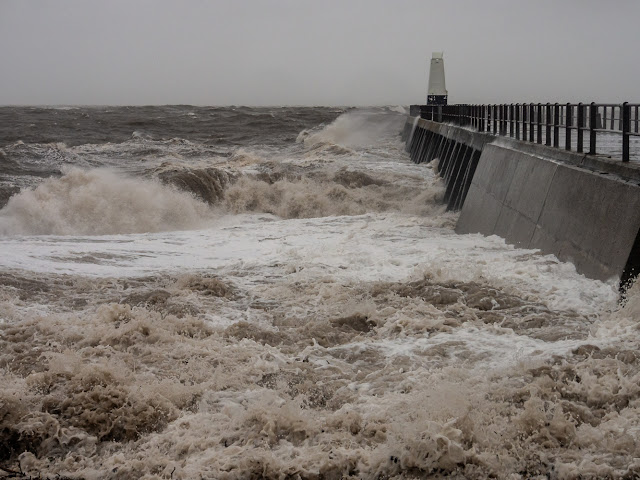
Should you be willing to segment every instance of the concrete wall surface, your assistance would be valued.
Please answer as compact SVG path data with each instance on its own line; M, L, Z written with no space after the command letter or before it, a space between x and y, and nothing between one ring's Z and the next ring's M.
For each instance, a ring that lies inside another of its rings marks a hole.
M640 187L636 180L626 180L616 175L596 172L554 159L551 149L542 156L510 147L487 143L483 146L481 155L464 203L456 228L456 233L478 233L501 236L508 242L524 248L536 248L545 253L555 254L560 260L573 262L578 271L592 278L607 280L621 277L640 228Z

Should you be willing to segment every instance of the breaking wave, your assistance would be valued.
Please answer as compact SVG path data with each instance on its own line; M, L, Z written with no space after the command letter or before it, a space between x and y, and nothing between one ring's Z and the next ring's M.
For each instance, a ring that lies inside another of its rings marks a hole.
M402 114L391 115L382 111L353 110L342 114L330 124L317 131L304 130L298 135L297 142L303 142L306 147L312 147L321 144L331 144L349 148L370 147L379 143L381 138L387 138L390 131L400 131L406 119Z
M192 194L199 199L211 205L217 204L223 197L226 189L235 179L237 175L217 168L205 168L199 169L182 166L170 166L157 169L155 173L160 180L164 183L172 185L183 191L188 192Z
M423 215L442 213L446 209L439 202L445 192L442 184L436 180L430 187L417 188L395 185L359 172L342 170L329 177L319 173L315 176L298 178L284 178L273 181L267 181L250 177L243 177L227 189L224 199L226 207L233 213L255 212L270 213L286 219L349 215L358 215L366 213L392 211L410 214Z
M98 169L94 170L68 169L61 178L48 178L35 188L23 191L10 198L7 204L0 212L0 235L96 235L153 232L199 228L212 218L212 213L208 206L191 195L153 181L121 176L107 170Z

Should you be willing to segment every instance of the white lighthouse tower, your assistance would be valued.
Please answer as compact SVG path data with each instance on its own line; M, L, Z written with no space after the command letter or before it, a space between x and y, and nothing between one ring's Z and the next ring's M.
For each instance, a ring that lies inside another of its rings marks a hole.
M447 105L447 92L445 84L444 62L443 57L443 52L433 52L430 65L427 100L427 105Z

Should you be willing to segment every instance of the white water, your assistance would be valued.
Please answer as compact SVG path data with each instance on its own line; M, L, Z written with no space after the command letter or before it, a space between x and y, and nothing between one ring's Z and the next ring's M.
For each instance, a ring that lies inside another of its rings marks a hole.
M377 124L373 138L365 129L370 118L352 112L322 130L300 134L307 149L301 154L228 164L240 172L260 172L264 163L296 174L269 184L248 178L230 189L222 205L207 209L196 229L163 231L101 235L85 226L100 217L69 226L68 235L5 235L0 238L0 271L6 280L0 288L0 323L12 327L3 331L0 411L16 417L11 428L44 440L43 454L24 453L19 460L25 471L99 478L111 477L180 478L284 478L287 474L304 478L412 478L440 474L461 478L525 478L553 471L557 478L621 477L637 471L640 440L640 404L637 362L639 295L634 290L625 309L618 308L616 286L588 279L554 257L507 246L501 238L454 234L455 216L436 203L441 187L431 168L410 163L388 118ZM345 168L390 183L348 187L336 183ZM105 399L123 396L129 400L114 410ZM0 216L15 215L11 202ZM76 195L66 189L61 199Z

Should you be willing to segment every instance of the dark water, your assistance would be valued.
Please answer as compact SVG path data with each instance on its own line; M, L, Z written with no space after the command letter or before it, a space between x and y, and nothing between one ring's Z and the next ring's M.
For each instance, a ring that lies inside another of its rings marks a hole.
M158 160L171 155L187 158L226 158L240 147L260 146L264 148L274 148L293 144L301 131L332 121L345 110L333 108L297 108L201 107L187 106L125 107L66 107L52 108L30 107L0 107L0 207L7 203L8 198L22 188L35 185L40 179L59 174L64 166L95 167L108 166L139 173L156 165Z
M232 146L258 144L280 144L294 141L301 130L335 119L345 109L315 107L311 108L291 107L263 108L239 107L201 107L178 105L174 106L132 107L67 107L51 108L29 107L0 107L0 148L19 141L30 144L37 143L63 143L69 146L85 144L120 143L131 139L134 133L143 134L155 140L165 140L176 138L199 142L206 145Z

